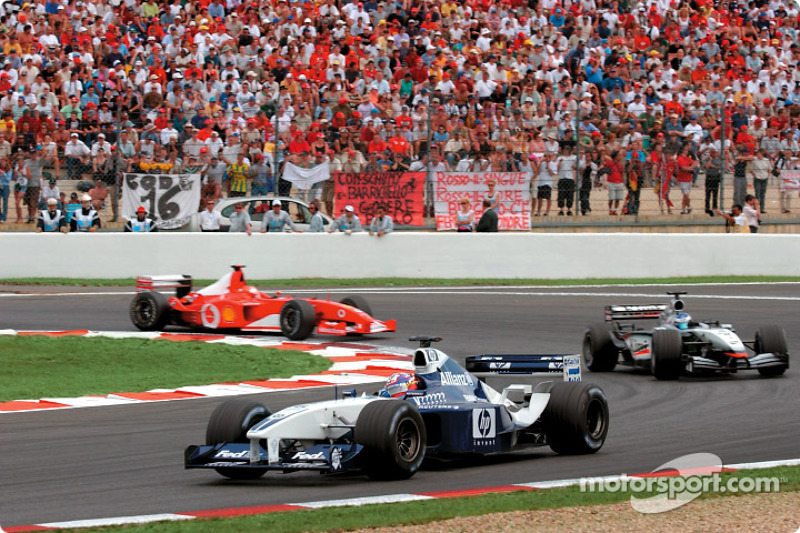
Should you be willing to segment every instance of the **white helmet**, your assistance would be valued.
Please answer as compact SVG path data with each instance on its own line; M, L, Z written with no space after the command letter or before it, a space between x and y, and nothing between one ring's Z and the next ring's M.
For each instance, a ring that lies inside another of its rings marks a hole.
M91 197L90 195L85 193L81 197L81 201L83 202L87 201L91 201Z

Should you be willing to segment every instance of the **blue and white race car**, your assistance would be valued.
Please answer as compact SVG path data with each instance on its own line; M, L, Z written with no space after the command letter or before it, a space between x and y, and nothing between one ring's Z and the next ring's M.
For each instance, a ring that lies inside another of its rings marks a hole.
M430 347L439 337L411 337L420 344L413 357L415 372L393 375L379 394L356 396L354 391L340 399L293 406L272 414L265 405L250 399L235 399L221 404L211 415L207 429L205 445L191 445L185 451L185 468L210 468L231 479L255 479L269 471L290 472L308 470L330 473L359 470L376 479L401 479L410 477L418 470L426 456L449 456L461 454L495 454L533 446L548 446L559 454L587 454L596 452L604 445L609 425L609 411L605 394L600 387L580 381L580 355L484 355L468 357L465 369L441 351ZM540 373L561 374L563 381L508 385L499 393L477 377L489 374L509 374L530 375Z

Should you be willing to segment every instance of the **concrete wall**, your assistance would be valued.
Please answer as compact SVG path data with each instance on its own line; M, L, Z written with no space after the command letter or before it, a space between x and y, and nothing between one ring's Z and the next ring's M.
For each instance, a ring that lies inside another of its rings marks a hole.
M397 232L380 239L363 234L254 234L162 233L147 235L116 233L77 234L0 233L0 278L25 277L122 278L145 274L189 274L197 278L217 278L226 272L230 264L247 264L247 276L252 279L392 277L413 278L633 278L725 275L800 275L800 235L658 234L547 234L525 233L471 234L420 232Z

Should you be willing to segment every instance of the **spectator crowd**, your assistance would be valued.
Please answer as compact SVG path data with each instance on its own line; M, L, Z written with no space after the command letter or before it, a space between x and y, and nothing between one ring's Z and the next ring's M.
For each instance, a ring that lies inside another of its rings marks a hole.
M287 161L306 169L328 161L332 171L365 172L418 171L524 171L531 175L535 215L548 215L554 199L560 214L589 213L589 193L600 183L607 188L609 213L636 213L640 190L653 187L665 210L691 213L690 192L704 171L707 214L717 209L719 181L729 172L734 184L734 203L742 204L750 186L763 209L767 183L782 169L799 169L800 59L798 5L794 0L641 0L508 0L288 1L44 0L6 1L0 8L0 222L9 220L9 203L15 204L17 221L33 220L52 197L64 209L69 201L57 191L59 178L85 180L94 208L109 202L116 219L121 172L202 173L205 200L274 192L289 196L292 184L280 177ZM332 216L332 184L311 193ZM789 211L788 194L780 209Z

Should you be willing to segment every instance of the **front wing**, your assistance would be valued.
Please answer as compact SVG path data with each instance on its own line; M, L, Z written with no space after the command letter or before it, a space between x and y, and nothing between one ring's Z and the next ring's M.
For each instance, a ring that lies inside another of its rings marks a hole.
M762 353L747 357L730 357L726 365L712 359L696 355L690 357L687 363L687 372L710 371L729 371L734 372L742 370L758 370L763 368L789 366L789 354Z
M319 444L302 451L292 450L282 453L276 461L268 462L268 450L258 444L258 456L255 461L251 460L251 443L221 443L214 445L190 445L184 452L186 469L203 468L225 468L271 470L287 473L304 470L317 471L321 473L334 473L360 469L359 452L364 448L359 444Z

